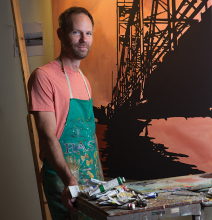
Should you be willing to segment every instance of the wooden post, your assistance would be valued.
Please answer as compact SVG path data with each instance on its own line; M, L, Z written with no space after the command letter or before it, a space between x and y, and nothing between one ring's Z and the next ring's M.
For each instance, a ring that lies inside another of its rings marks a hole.
M30 75L28 60L25 42L23 29L20 11L19 2L18 0L11 0L11 1L13 12L14 21L16 33L16 37L18 45L20 55L20 59L23 79L26 98L27 106L28 108L29 102L29 97L27 87L27 85ZM32 151L33 157L36 176L37 179L39 177L38 176L42 166L42 163L39 158L39 145L38 136L35 124L34 118L32 115L28 114L27 119L29 132ZM47 202L46 201L41 183L37 182L37 184L39 195L41 209L43 220L50 220L52 219L49 211Z

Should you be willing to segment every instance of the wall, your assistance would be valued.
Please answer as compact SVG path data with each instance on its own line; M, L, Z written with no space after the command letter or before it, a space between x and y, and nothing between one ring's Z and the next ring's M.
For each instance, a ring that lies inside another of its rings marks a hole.
M13 18L11 4L8 0L1 1L0 13L1 17L0 22L1 33L0 40L1 44L0 63L0 149L0 171L1 175L0 188L0 219L5 220L17 219L18 220L37 220L42 219L41 214L38 195L31 149L26 118L27 116L27 109L25 99L24 88L22 80L22 75L19 58L15 58L13 55ZM52 21L51 0L19 0L22 18L22 23L39 22L43 22L44 26L44 34L45 56L29 57L29 63L30 71L33 71L36 67L44 64L54 58L54 51Z
M1 17L0 22L1 33L0 40L1 44L0 63L0 149L0 171L1 175L0 188L0 219L5 220L9 220L13 219L20 220L37 220L41 219L41 214L34 170L30 144L26 119L27 113L27 109L25 99L20 62L18 58L14 58L13 53L13 20L10 0L5 0L1 2L0 13ZM42 21L44 25L45 56L29 57L29 61L30 71L33 71L36 67L44 64L54 58L54 45L53 40L51 4L51 0L19 0L22 18L23 23L36 22ZM182 217L180 218L173 218L173 220L190 220L192 217ZM206 220L210 218L208 213Z

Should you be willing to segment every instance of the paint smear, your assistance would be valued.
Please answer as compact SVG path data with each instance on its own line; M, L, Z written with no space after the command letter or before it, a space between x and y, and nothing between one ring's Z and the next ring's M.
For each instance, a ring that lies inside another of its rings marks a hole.
M182 182L191 183L196 182L196 179L192 178L188 178L184 179L176 179L177 182Z

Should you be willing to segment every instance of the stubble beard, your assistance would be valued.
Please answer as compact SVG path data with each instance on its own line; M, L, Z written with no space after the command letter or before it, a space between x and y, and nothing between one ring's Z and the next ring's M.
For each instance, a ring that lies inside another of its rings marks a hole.
M86 58L90 50L90 46L88 44L84 44L84 43L82 44L72 44L67 47L64 46L65 49L68 54L74 58L80 60ZM86 46L87 50L85 51L84 49L83 51L78 48L78 46Z

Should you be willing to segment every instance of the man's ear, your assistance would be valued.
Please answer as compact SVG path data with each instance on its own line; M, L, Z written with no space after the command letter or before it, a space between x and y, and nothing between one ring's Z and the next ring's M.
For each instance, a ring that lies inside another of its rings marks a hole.
M63 32L61 28L58 28L57 31L58 38L59 38L61 42L63 39Z

